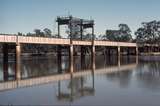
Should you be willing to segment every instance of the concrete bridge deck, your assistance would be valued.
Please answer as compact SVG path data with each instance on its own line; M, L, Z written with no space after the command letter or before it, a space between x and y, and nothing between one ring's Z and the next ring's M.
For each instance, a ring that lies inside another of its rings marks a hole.
M71 45L69 44L76 45L86 45L90 46L88 45L103 46L114 46L118 47L116 46L127 47L137 47L137 44L136 43L122 42L105 41L93 40L95 41L89 41L73 40L72 43L70 39L57 38L53 38L39 37L27 37L23 36L9 35L0 35L0 43L12 43L27 44L46 44L61 45Z

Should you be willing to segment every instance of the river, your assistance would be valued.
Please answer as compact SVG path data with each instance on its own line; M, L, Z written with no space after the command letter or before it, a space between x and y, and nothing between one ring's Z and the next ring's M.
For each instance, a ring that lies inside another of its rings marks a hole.
M21 59L20 70L20 79L16 79L16 71L15 64L14 60L9 60L7 67L9 68L4 68L5 66L1 60L0 65L0 105L91 105L122 106L160 106L160 61L159 57L145 57L139 56L138 58L134 56L121 56L119 62L116 56L96 56L95 63L95 69L92 68L92 64L91 59L88 55L83 61L79 56L74 57L74 73L69 73L69 60L67 56L63 56L60 64L55 56L36 56L32 57L24 57ZM9 73L4 72L5 69Z

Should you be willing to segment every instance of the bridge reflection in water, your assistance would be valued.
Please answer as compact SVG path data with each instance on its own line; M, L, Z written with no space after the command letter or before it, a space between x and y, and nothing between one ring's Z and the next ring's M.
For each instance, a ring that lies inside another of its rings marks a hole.
M85 95L94 95L95 90L94 83L94 75L97 74L104 74L118 72L123 71L132 70L137 67L138 62L138 58L130 59L135 61L127 62L128 64L122 62L121 64L120 58L117 58L118 60L116 64L112 66L104 67L97 67L95 70L95 63L98 64L95 62L91 62L92 67L90 69L86 69L72 72L68 71L65 73L62 72L62 68L61 69L60 66L62 67L63 66L59 64L63 64L61 62L57 64L58 66L58 73L53 75L44 76L28 78L22 78L21 73L22 75L20 68L21 70L20 65L22 64L14 64L15 66L15 73L16 74L12 75L12 80L8 80L10 76L7 74L8 70L8 64L4 64L3 70L4 72L4 81L0 82L0 92L6 90L8 90L20 88L33 86L47 83L58 82L58 89L57 98L60 100L68 100L72 101L75 98L79 98ZM63 92L61 88L63 84L60 82L65 80L69 80L70 82L68 86L68 87L70 90L70 92ZM89 74L92 78L91 85L84 86L84 81L83 77L88 76ZM74 84L77 79L79 81L81 86L78 88L77 88L78 86ZM85 63L80 65L84 66L83 65L86 63L84 62L81 63ZM98 57L96 60L98 61ZM74 91L77 90L76 92ZM126 59L128 59L127 57ZM19 68L16 68L17 67Z

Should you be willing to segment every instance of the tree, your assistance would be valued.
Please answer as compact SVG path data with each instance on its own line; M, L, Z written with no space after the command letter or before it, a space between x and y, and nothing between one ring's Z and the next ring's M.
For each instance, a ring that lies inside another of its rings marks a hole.
M18 36L22 36L23 34L20 32L18 32Z
M44 35L47 37L51 37L52 35L52 31L50 29L46 28L42 31L44 31Z
M137 43L143 43L147 40L147 36L145 36L145 29L144 28L141 28L137 29L136 33L135 31L136 39Z
M127 24L119 24L119 40L121 41L128 42L126 41L131 41L132 39L131 31Z
M152 44L155 43L159 43L160 39L160 21L153 20L155 21L148 22L144 22L142 23L142 27L137 29L137 31L135 33L137 42L140 43L148 43Z
M44 37L44 33L40 31L42 30L39 29L35 29L34 31L36 36L43 37Z
M119 30L106 30L106 35L105 35L102 37L104 41L105 40L118 41L120 41L127 42L132 40L131 30L130 29L127 24L119 24Z
M29 33L26 34L26 36L34 36L34 34L33 34L29 32Z
M115 41L119 41L119 30L106 30L106 35L103 36L103 39L106 40Z

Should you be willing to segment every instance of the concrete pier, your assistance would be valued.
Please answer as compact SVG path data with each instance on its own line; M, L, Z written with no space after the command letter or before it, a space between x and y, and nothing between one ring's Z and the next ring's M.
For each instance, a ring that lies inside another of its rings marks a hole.
M18 42L18 44L16 44L16 61L15 59L16 63L16 77L17 81L19 79L21 79L21 70L20 72L21 68L21 46Z
M70 53L69 52L70 62L70 72L73 73L73 63L74 59L73 54L73 45L71 44L69 49Z
M95 70L95 46L93 44L92 49L92 53L91 51L92 54L92 58L91 56L92 60L92 70Z
M8 79L9 74L8 71L8 44L3 44L3 77L4 81L7 81Z
M58 66L58 73L62 73L62 65L61 67L62 63L61 65L62 61L62 57L61 50L61 46L59 44L57 47L57 60L58 64L57 62Z

